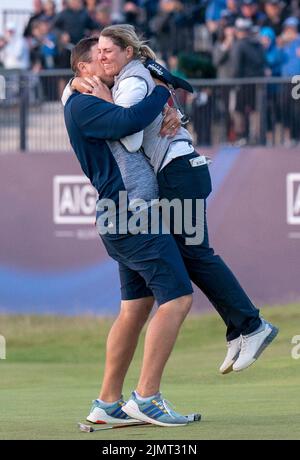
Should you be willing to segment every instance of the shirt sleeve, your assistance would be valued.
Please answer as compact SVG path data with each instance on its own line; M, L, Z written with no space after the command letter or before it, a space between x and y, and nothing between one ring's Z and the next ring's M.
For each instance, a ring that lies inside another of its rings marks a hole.
M146 81L141 78L137 77L131 77L125 79L121 81L115 95L114 100L115 104L124 107L130 107L136 104L144 99L147 94L147 86ZM130 136L126 136L120 140L128 152L136 152L141 148L143 141L143 130Z
M169 91L164 87L159 85L155 87L152 93L137 104L129 108L124 108L90 95L78 94L65 106L65 110L69 111L70 115L77 126L82 132L85 137L106 140L118 140L124 137L140 131L152 123L162 110L170 95Z

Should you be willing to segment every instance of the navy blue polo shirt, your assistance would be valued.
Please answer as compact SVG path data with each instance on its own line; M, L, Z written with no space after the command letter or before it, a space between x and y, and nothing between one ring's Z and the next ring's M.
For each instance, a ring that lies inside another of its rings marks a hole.
M105 101L96 97L75 92L68 100L64 109L65 122L71 144L85 174L99 193L99 199L106 198L113 199L117 207L119 191L125 191L125 187L117 164L105 140L117 140L145 129L148 125L152 123L162 110L170 95L169 91L165 87L157 86L150 96L130 108L124 108Z

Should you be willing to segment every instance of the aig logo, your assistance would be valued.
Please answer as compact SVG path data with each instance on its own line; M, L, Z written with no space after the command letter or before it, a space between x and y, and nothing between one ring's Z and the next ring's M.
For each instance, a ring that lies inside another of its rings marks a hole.
M54 222L57 224L94 224L95 220L95 216L97 193L96 191L87 178L82 176L63 175L65 176L55 176L53 180L53 210Z
M288 224L300 224L300 173L292 173L287 175L287 220Z

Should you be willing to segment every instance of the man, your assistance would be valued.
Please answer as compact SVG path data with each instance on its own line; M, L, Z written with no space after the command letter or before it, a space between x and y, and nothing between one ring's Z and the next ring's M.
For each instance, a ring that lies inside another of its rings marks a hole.
M236 40L234 41L230 51L230 59L233 78L240 78L263 77L266 63L265 53L262 45L257 38L253 36L252 31L253 24L250 19L238 18L235 22L235 34ZM247 141L254 141L257 139L249 139L251 131L258 137L260 119L258 109L256 106L256 87L252 84L248 85L242 85L236 92L236 109L233 115L238 142L244 143Z
M241 16L246 19L251 21L253 25L261 25L262 22L265 18L265 14L259 10L259 5L257 0L242 0L240 8L241 10Z
M87 11L83 8L83 4L82 0L68 0L67 8L58 14L53 23L53 27L57 29L61 32L65 32L69 34L72 44L76 44L85 34L87 29L90 31L98 29L98 24L92 20Z
M299 25L299 19L296 17L288 17L283 24L283 32L278 38L282 58L281 75L284 77L290 77L300 74L300 36L298 31ZM285 128L286 145L289 146L297 145L300 139L299 128L299 114L300 116L299 100L295 99L291 97L293 86L292 84L281 87L281 97L283 109L282 118L283 124Z
M194 267L190 267L190 274L194 271L194 275L198 277L201 288L211 300L218 311L223 318L227 318L228 332L232 335L234 323L240 322L241 330L245 330L249 329L248 335L243 338L243 349L241 353L240 331L229 344L228 353L220 370L223 374L231 371L234 363L236 370L241 370L256 360L256 353L261 347L261 343L265 340L261 336L267 337L264 328L264 323L260 324L258 312L243 292L235 279L219 257L214 254L212 249L208 245L207 231L206 229L204 244L199 247L193 257L188 255L187 247L179 246L185 256L187 254L186 260L190 259L193 263ZM108 96L97 88L97 83L91 78L89 78L81 83L83 83L88 91L91 84L93 92L104 99ZM140 176L135 176L134 180L138 181L140 177L144 174L142 164L140 170ZM230 296L233 308L226 307ZM136 274L135 278L136 290L140 279ZM180 176L179 169L174 175L173 179ZM233 290L227 288L228 282ZM198 186L195 184L195 192ZM272 331L277 332L276 327ZM254 358L251 353L251 349L254 354ZM231 319L229 312L233 315ZM134 177L134 173L129 175ZM221 283L221 287L216 285ZM165 154L162 150L161 155ZM178 235L180 240L183 239ZM227 303L225 306L225 298ZM248 345L246 348L246 341Z
M283 23L287 17L284 8L284 3L280 0L265 0L264 5L264 9L266 16L262 22L262 26L270 27L275 31L276 37L280 35L282 31L282 27Z
M125 403L121 394L124 379L135 350L139 334L149 315L155 298L159 307L148 326L145 341L144 356L140 378L137 387L130 400L130 411L134 418L163 426L179 426L187 424L187 418L173 411L159 393L161 377L166 363L171 352L181 325L191 307L192 299L192 288L177 246L171 235L167 234L152 235L146 232L136 235L120 233L120 218L116 218L115 213L105 213L109 223L108 228L115 225L114 233L101 234L102 240L109 254L119 263L122 295L121 311L110 332L107 343L105 372L99 399L94 402L88 421L98 423L128 423L129 418L122 409ZM157 198L156 182L151 168L145 158L143 166L143 176L148 183L135 181L123 183L123 170L135 168L137 157L140 166L141 159L140 154L128 154L122 158L122 166L117 165L119 151L112 153L104 139L117 140L138 130L143 129L154 120L169 98L169 91L159 86L148 99L129 109L119 107L92 96L75 92L69 99L65 107L65 121L71 143L83 170L99 193L99 199L97 203L97 221L104 215L103 201L111 200L119 212L128 219L133 213L122 206L119 193L128 191L128 200L143 199L148 202ZM73 70L80 76L85 77L94 75L103 76L103 70L97 59L97 39L91 38L80 41L73 50L71 60ZM135 279L138 276L144 280L144 285L136 292ZM122 275L126 270L126 278Z
M25 70L29 68L29 49L26 41L23 36L18 33L17 30L16 24L12 22L8 22L6 28L5 33L5 37L6 45L3 51L3 63L5 69L14 70Z

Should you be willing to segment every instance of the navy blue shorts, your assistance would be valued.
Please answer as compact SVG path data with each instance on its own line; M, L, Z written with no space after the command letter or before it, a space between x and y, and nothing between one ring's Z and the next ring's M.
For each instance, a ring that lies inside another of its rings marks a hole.
M150 296L154 296L158 306L182 296L191 294L193 291L189 276L173 236L169 234L141 234L134 235L130 234L122 235L100 235L109 255L119 263L119 269L121 285L121 292L122 300L131 300Z

